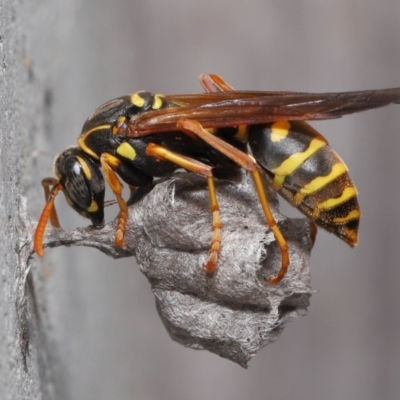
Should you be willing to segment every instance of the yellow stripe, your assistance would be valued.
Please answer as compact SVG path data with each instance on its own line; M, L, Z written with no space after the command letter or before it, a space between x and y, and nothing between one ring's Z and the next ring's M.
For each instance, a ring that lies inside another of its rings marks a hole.
M326 145L326 143L318 138L311 139L308 149L303 152L294 154L290 156L285 160L281 164L281 165L271 170L275 175L279 175L285 177L291 174L300 166L311 156L315 153L320 149Z
M299 205L304 199L307 196L318 191L348 171L346 166L342 163L337 163L333 165L330 173L325 176L321 176L317 177L307 184L302 187L299 191L294 197L294 201L296 205Z
M340 197L332 198L320 203L314 211L312 217L316 219L319 215L321 211L329 210L334 208L340 205L353 198L357 195L357 192L354 186L350 187L347 187L342 193Z
M162 104L163 106L164 95L160 94L156 94L154 97L152 107L152 109L156 110L157 109L161 108Z
M361 214L359 210L351 210L348 215L344 217L338 217L333 219L333 222L337 224L345 223L346 222L360 218Z
M87 209L86 211L90 212L94 212L98 211L99 207L98 209L98 204L93 200L91 204Z
M237 139L241 141L246 142L247 141L248 131L248 126L246 125L239 125L237 128L237 133L233 136Z
M86 145L85 141L87 136L88 136L92 133L98 130L109 129L110 129L110 124L106 124L104 125L96 126L96 127L86 132L78 138L78 144L81 149L86 153L96 159L99 159L99 156L95 153L87 146Z
M284 139L288 136L290 129L291 125L290 125L289 121L277 121L271 125L271 131L270 135L272 143L273 142L278 142Z
M217 131L217 129L215 128L204 128L206 131L213 135L215 135Z
M89 180L90 180L92 175L91 172L91 171L85 160L84 161L81 157L77 156L77 160L78 159L81 166L83 170L85 177Z
M284 184L285 178L286 177L282 176L275 175L274 177L272 186L274 190L278 190L282 188L283 184Z
M118 154L132 161L136 158L136 152L134 148L128 143L126 142L122 142L124 143L120 144L116 151Z
M136 92L132 94L131 99L130 98L131 103L137 107L142 108L145 103L145 99L141 96L140 92Z

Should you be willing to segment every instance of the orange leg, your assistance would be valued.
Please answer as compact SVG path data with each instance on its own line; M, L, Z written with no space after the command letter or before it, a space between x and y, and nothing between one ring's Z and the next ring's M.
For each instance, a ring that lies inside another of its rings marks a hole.
M208 177L207 180L209 192L211 207L213 218L213 234L211 244L210 253L207 261L204 265L204 267L208 273L213 273L216 269L217 261L221 246L221 231L222 225L220 220L219 211L219 207L217 201L215 190L214 182L212 177Z
M263 172L252 157L245 153L239 150L205 130L197 121L181 119L177 123L177 127L185 132L194 133L214 148L224 154L240 166L249 171L252 175L262 208L268 225L272 231L280 248L282 255L281 267L276 276L271 276L266 279L268 283L275 284L281 281L287 271L290 262L288 252L288 246L284 237L280 231L270 210L265 190L263 186L260 174Z
M53 212L54 208L54 201L59 191L63 189L63 184L57 183L52 189L47 197L47 202L43 210L37 225L34 235L34 250L40 258L44 256L43 242L44 234L47 223ZM48 185L46 190L48 193ZM47 187L44 185L45 189ZM57 221L58 224L58 218Z
M49 187L57 185L59 183L57 179L53 178L44 178L41 183L44 189L45 195L45 201L47 202L50 196L50 191ZM58 217L55 206L53 204L50 215L50 222L52 226L56 228L60 228L60 225Z
M269 207L268 201L265 190L263 186L260 174L258 171L251 171L255 185L266 219L268 225L274 234L276 240L280 248L282 256L281 267L276 276L271 276L266 279L268 283L273 284L279 283L283 279L287 272L288 267L290 263L288 252L288 246L286 241L284 237L278 227Z
M173 152L162 146L150 142L146 150L147 154L162 160L167 160L187 170L197 173L206 177L208 186L212 214L213 216L213 234L211 242L210 252L206 263L203 265L208 274L215 273L217 266L217 261L221 246L221 223L219 214L219 210L212 173L212 167L211 167L196 160Z
M100 161L106 180L117 199L120 210L115 238L115 245L122 247L124 244L124 237L126 229L127 220L128 214L128 208L122 196L122 189L123 187L121 183L113 169L116 169L120 162L121 161L112 155L107 153L103 153L100 158Z
M219 76L214 74L203 74L199 76L200 83L204 89L207 93L221 92L234 91L234 89Z

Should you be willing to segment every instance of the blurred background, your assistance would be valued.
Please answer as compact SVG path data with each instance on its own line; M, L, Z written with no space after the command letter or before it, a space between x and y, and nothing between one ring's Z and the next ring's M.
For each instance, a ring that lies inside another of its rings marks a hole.
M150 287L133 259L114 261L92 249L74 248L48 249L46 258L34 266L37 292L45 305L41 316L49 328L47 343L54 367L55 399L189 399L340 399L367 400L400 398L400 234L400 183L398 178L400 169L400 106L391 106L383 109L313 124L330 142L347 164L358 190L363 215L360 230L360 245L353 250L332 235L319 231L311 262L312 285L315 290L307 316L289 324L278 341L259 352L246 370L211 353L187 349L171 341L157 314ZM36 156L30 173L34 175L28 193L31 215L37 218L43 205L39 179L50 175L53 156L68 145L73 145L87 116L98 106L109 99L141 89L169 94L199 92L198 76L205 71L220 74L235 88L251 90L340 91L383 88L400 86L400 2L396 0L296 0L250 0L245 2L226 0L178 1L97 0L54 2L47 9L35 0L26 6L28 29L33 35L26 37L27 52L35 78L45 89L50 112L43 121L44 131L32 145ZM70 229L87 224L65 205L62 197L57 202L63 227ZM282 201L282 210L291 215L298 214ZM108 220L115 218L116 208L108 211ZM46 21L39 27L36 21Z

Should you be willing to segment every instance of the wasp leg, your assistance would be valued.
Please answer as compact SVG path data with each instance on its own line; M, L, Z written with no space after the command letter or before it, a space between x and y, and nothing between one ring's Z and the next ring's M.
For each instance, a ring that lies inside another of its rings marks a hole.
M207 93L222 92L234 91L233 87L232 87L222 79L219 75L211 74L202 74L199 78L200 83L204 89Z
M50 191L49 187L57 185L59 182L57 179L53 178L46 178L41 181L45 194L45 201L47 202L50 196L51 191ZM53 205L50 215L50 222L52 226L56 228L60 228L60 225L58 217L56 210L55 205Z
M115 238L115 245L122 247L124 244L124 236L126 229L128 210L126 203L122 196L122 189L123 187L115 172L114 171L118 166L121 162L118 158L108 153L102 153L100 160L101 166L103 170L106 180L117 199L120 210Z
M262 182L260 173L257 171L251 171L255 185L268 225L272 231L281 250L282 256L281 264L281 268L275 276L271 276L266 279L268 283L273 284L279 283L283 278L286 275L288 267L290 263L288 252L288 246L286 241L283 235L279 229L269 207L268 201L264 187Z
M194 133L214 148L224 154L240 166L251 173L260 202L268 225L274 234L276 240L280 248L282 256L281 267L276 276L271 276L266 279L268 283L275 284L281 281L285 275L290 263L289 259L287 242L279 229L273 216L270 210L266 194L261 178L262 171L253 158L247 154L239 150L205 130L197 121L181 119L177 123L177 127L183 131L188 131L192 134Z
M234 91L234 88L224 81L220 76L211 74L202 74L199 79L201 84L207 93L219 92L230 91ZM285 240L283 237L284 243L284 251L282 251L282 264L283 265L285 264L284 259L285 255L287 255L287 264L286 268L281 268L277 276L268 278L267 281L270 283L277 283L285 276L288 266L290 262L287 253L287 245ZM317 227L314 222L310 222L310 229L311 239L314 244L317 233ZM280 236L282 236L278 228L277 227ZM260 180L261 188L263 183ZM283 246L280 243L281 251ZM270 225L269 221L268 223L269 227ZM263 187L262 189L265 194ZM267 213L266 216L268 221ZM278 237L275 235L276 239Z
M44 257L43 241L45 229L48 221L51 216L54 209L54 201L59 191L63 189L63 185L61 183L57 183L49 193L48 188L44 190L48 193L47 198L47 202L43 210L37 225L34 235L34 249L39 257ZM47 187L43 185L45 188Z
M206 177L207 181L213 219L213 233L209 255L207 261L203 266L207 273L211 274L215 272L217 267L217 261L221 246L221 229L222 225L220 220L219 207L217 200L211 167L198 161L185 156L180 155L171 151L164 147L150 142L146 149L147 154L159 159L169 161L189 171L197 173Z

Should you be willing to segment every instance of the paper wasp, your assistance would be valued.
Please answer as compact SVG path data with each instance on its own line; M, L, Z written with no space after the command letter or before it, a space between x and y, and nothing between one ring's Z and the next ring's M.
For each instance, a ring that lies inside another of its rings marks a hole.
M215 271L221 244L221 225L213 178L222 169L243 168L251 173L267 223L274 234L282 254L281 267L277 274L266 279L270 283L277 283L285 276L289 263L288 246L270 211L261 176L266 176L274 189L318 225L337 236L351 246L356 246L360 211L357 199L357 192L344 163L328 144L327 140L304 121L337 118L343 115L380 107L400 102L400 88L391 89L334 93L321 93L236 91L218 76L203 74L199 80L206 93L168 96L141 91L109 101L93 112L84 124L77 146L71 147L61 152L54 161L54 178L43 179L47 202L37 226L34 238L34 249L39 256L43 256L43 236L49 217L53 226L59 227L54 205L55 198L62 189L70 206L83 216L91 219L93 226L102 226L104 222L104 194L106 181L116 197L120 209L115 238L115 245L124 246L128 208L121 194L122 186L120 178L132 188L151 186L155 177L168 177L179 167L206 177L211 204L213 231L209 255L204 267L209 274Z

